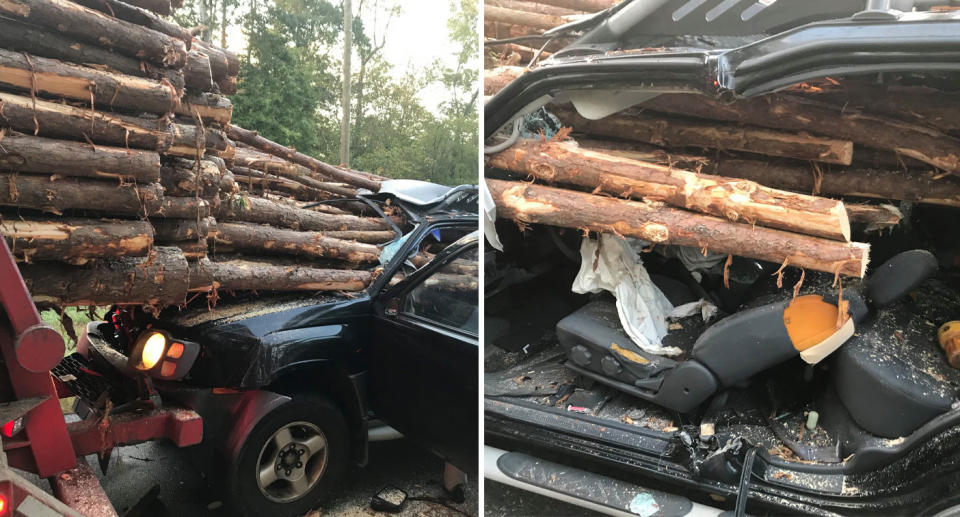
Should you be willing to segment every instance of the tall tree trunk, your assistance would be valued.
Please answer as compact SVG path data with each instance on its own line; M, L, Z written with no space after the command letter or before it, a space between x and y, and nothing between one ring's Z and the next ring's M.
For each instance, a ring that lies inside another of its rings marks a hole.
M351 0L343 0L344 18L344 35L343 68L341 109L342 113L340 143L340 162L342 166L349 167L350 159L350 121L351 87L352 78L351 71L352 45L352 31L353 17Z

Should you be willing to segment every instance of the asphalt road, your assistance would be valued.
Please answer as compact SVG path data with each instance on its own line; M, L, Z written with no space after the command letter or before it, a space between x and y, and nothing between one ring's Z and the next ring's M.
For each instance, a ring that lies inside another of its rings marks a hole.
M179 449L168 443L154 442L120 448L114 452L106 475L102 474L94 455L87 458L119 515L123 516L155 486L159 486L159 495L140 516L145 517L181 517L190 516L233 517L223 503L219 488L211 481L213 474L196 460L200 456L193 448ZM386 486L395 486L407 492L410 498L424 497L437 498L442 495L440 480L442 464L438 458L405 440L371 443L370 462L366 468L352 467L341 489L327 504L311 513L310 517L327 516L362 517L373 516L431 517L463 516L478 517L477 479L469 480L466 503L448 506L434 502L408 500L403 511L398 514L376 513L369 508L370 498ZM39 486L49 490L47 482L40 482Z

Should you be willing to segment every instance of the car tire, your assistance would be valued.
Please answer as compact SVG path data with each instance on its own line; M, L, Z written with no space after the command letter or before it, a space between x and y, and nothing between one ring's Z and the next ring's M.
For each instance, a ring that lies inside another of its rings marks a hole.
M255 426L244 441L230 471L228 489L232 504L238 514L257 516L301 516L318 507L332 492L342 479L350 456L350 441L347 425L341 411L328 400L320 398L296 398L271 411Z

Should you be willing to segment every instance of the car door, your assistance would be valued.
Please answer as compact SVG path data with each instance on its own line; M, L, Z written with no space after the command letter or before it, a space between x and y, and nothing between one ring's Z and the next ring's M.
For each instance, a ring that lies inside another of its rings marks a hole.
M374 306L374 327L369 347L369 400L376 415L408 437L426 447L465 472L476 473L478 466L478 336L479 300L477 271L478 244L475 236L451 246L418 271L382 295Z

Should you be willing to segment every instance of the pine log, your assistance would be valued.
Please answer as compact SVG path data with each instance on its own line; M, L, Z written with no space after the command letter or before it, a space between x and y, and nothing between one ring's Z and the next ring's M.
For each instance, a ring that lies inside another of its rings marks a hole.
M583 11L562 7L555 6L544 3L540 3L524 0L486 0L484 5L491 5L504 8L542 14L547 14L557 16L564 16L580 14L587 14Z
M581 149L572 143L544 142L531 139L521 139L512 147L500 153L486 156L487 165L527 175L541 180L576 185L616 196L665 202L671 205L728 219L837 240L850 241L849 222L842 202L834 200L772 189L750 181L705 175L652 163L636 161Z
M160 156L156 152L140 150L129 150L115 147L99 146L95 148L86 143L51 139L26 135L17 132L0 137L0 169L7 171L54 174L64 176L81 176L99 178L124 178L149 183L158 181L160 170Z
M42 175L0 173L0 205L34 209L59 214L66 210L78 209L102 212L115 216L138 216L155 214L159 211L163 198L161 187L157 183L141 184L119 184L115 181L110 181L78 178L53 177Z
M195 95L188 94L181 99L181 105L174 111L178 115L188 116L194 120L198 114L205 123L213 122L224 125L229 124L232 116L232 104L229 99L221 95L212 93L204 93Z
M487 183L497 208L497 217L525 224L541 224L601 232L642 239L655 244L671 244L711 250L719 253L738 255L792 266L862 278L869 261L869 244L846 243L756 226L734 223L718 218L665 207L654 202L637 202L524 183L487 179Z
M154 80L102 71L24 53L0 49L0 86L36 92L40 94L77 100L102 108L113 109L117 108L162 114L172 112L179 104L179 96L173 87Z
M487 4L484 4L484 20L488 21L506 23L518 26L529 27L546 30L552 29L568 22L564 17L548 14L537 13L505 8Z
M220 193L222 178L219 168L212 162L204 160L194 163L189 163L185 160L171 162L161 169L160 182L166 192L173 196L181 196L186 197L198 195L202 197L213 197Z
M357 190L348 184L336 183L328 181L323 181L320 175L301 165L249 148L238 148L234 157L234 163L247 168L261 171L265 173L278 175L295 181L314 189L325 191L345 197L357 197Z
M151 11L162 16L169 16L171 12L171 4L170 0L124 0L128 3L134 6Z
M215 289L230 291L256 290L260 291L359 291L365 289L379 273L361 270L319 269L295 266L279 266L261 262L242 261L215 262L205 259L190 265L191 291L206 292Z
M933 172L867 169L848 169L833 171L825 168L821 170L818 178L815 170L808 166L752 160L721 160L715 172L721 175L747 179L770 187L829 195L863 197L881 199L892 199L927 204L960 207L960 179L949 177L937 179Z
M500 65L506 65L511 66L516 65L522 62L525 65L539 54L540 59L545 59L552 55L552 53L546 51L540 52L539 49L512 43L507 44L495 45L500 48L503 56L511 56L515 55L519 57L519 60L515 60L515 63L500 63Z
M31 24L51 28L65 35L70 35L87 42L98 45L169 68L180 68L185 64L187 48L184 41L160 32L118 19L67 0L6 0L0 3L0 14L15 19L22 20ZM103 5L113 0L83 0L96 5ZM113 4L123 4L114 0Z
M133 117L96 111L27 97L0 92L0 126L5 126L17 131L45 136L83 141L89 140L95 143L154 150L162 152L169 148L174 137L168 130L169 123L167 118L150 119Z
M298 200L305 201L316 201L334 198L331 194L307 186L295 181L280 177L266 176L262 172L235 166L233 170L236 175L236 180L241 187L252 193L256 194L256 186L262 191L271 190L289 195ZM253 174L243 174L245 171Z
M145 305L154 310L170 305L179 305L185 303L190 281L188 263L181 251L174 247L154 247L146 258L124 257L107 261L100 261L84 266L73 266L53 263L21 264L20 270L35 303L43 307L131 305Z
M156 241L162 243L176 242L194 240L204 240L211 234L211 227L217 228L217 223L215 219L211 217L206 218L184 219L158 218L150 219L154 229Z
M854 147L851 141L816 137L747 126L698 122L654 116L648 112L615 114L599 120L589 120L583 117L570 105L550 109L564 125L582 133L629 140L652 144L663 147L693 147L741 151L770 156L848 165L852 162Z
M680 164L695 166L708 163L710 160L706 156L694 154L677 153L670 149L662 149L652 145L635 142L591 139L577 135L575 139L581 148L591 151L604 153L628 159L671 165Z
M617 5L622 0L537 0L537 2L544 4L592 13L601 11Z
M230 76L237 76L239 73L239 59L237 55L225 49L213 45L196 38L194 38L193 43L194 47L204 53L209 57L211 64L211 70L214 81L218 81Z
M87 66L95 69L148 78L169 82L180 93L186 88L182 71L155 66L136 58L114 52L94 44L89 44L67 36L63 36L53 31L36 27L0 16L0 47L12 50L27 52L34 55Z
M894 206L887 204L874 205L854 203L848 203L846 206L851 222L864 225L866 231L877 231L892 228L898 226L903 217L902 212Z
M223 244L236 250L309 256L310 257L329 258L354 262L376 262L381 251L374 245L327 237L325 233L290 230L277 228L265 225L245 223L218 223L215 241L219 244Z
M208 92L213 89L213 81L212 77L209 57L205 54L195 49L193 49L188 52L186 64L183 71L186 86L189 91L197 93Z
M175 219L188 219L205 218L211 215L211 211L210 204L204 199L193 197L164 196L162 201L160 210L152 215Z
M850 79L841 82L840 88L826 90L812 94L813 98L837 105L845 106L845 111L864 111L882 114L915 122L916 124L930 126L944 132L960 130L960 97L955 93L950 93L923 86L885 85Z
M387 223L380 218L325 214L260 198L235 196L221 203L216 217L218 221L241 221L258 223L306 231L377 231L389 229Z
M330 231L322 234L330 238L370 244L381 244L393 241L397 236L395 232L391 231Z
M42 260L55 260L80 265L92 259L120 257L124 256L139 257L146 256L153 243L154 238L153 229L149 223L142 221L132 221L60 218L54 220L33 218L23 219L6 218L0 221L0 232L17 259L27 262Z
M129 2L117 0L75 0L80 4L114 18L152 30L183 42L186 50L190 50L193 38L189 31L183 28L173 21L163 18L136 4L136 0ZM163 1L161 0L139 0L143 1Z
M165 154L184 157L193 158L203 154L204 150L219 151L224 151L231 145L223 131L212 127L205 127L201 130L196 124L175 124L170 124L170 131L172 135L172 145L166 150Z
M644 103L645 107L657 111L697 117L758 125L765 127L808 132L851 141L873 148L889 150L921 161L950 172L960 172L960 140L930 128L885 117L845 111L842 106L834 106L790 95L769 95L728 104L697 94L664 94Z
M220 92L221 93L227 95L233 95L238 93L238 76L227 76L216 81L217 86Z
M177 247L181 250L186 258L192 260L197 260L204 259L209 255L209 250L207 240L201 240L184 241L169 243L168 245Z
M495 95L513 81L525 73L526 69L522 67L499 67L492 70L484 70L484 95Z
M247 130L234 125L229 125L227 133L229 138L246 144L272 155L277 156L306 167L333 179L376 192L380 190L380 182L368 178L355 172L330 165L259 136L256 132Z
M545 30L524 26L491 21L484 21L484 37L491 39L520 38L519 37L542 34Z

